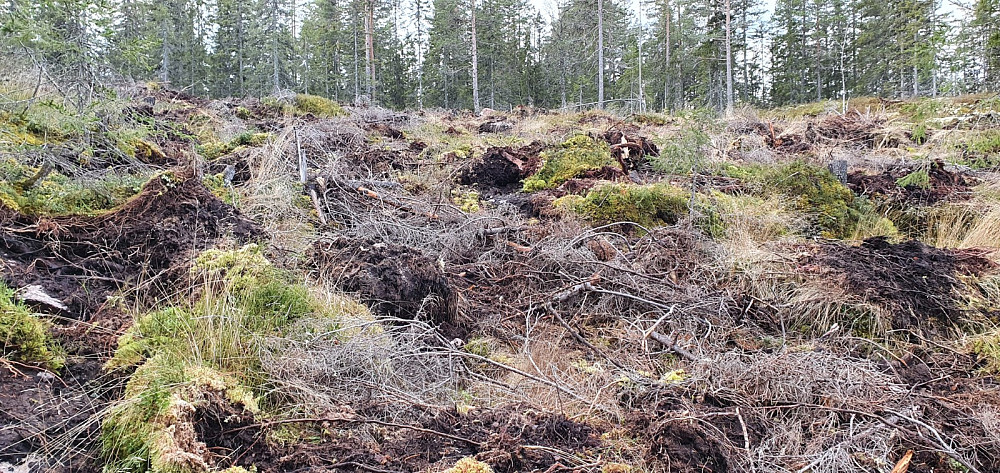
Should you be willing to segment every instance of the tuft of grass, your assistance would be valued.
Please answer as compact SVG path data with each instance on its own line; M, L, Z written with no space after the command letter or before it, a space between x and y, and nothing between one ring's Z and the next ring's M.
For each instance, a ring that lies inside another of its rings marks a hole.
M259 402L271 391L260 360L272 337L318 337L326 335L348 311L361 310L357 304L347 304L331 295L323 301L286 273L273 266L254 244L236 249L205 251L197 257L191 271L193 302L143 314L119 339L116 353L105 365L106 369L135 368L122 399L114 405L102 423L102 453L112 471L206 471L203 457L190 454L198 452L197 438L193 437L193 413L196 408L222 396L234 407L256 415L259 411ZM292 323L308 316L323 319L322 332L301 333L318 324L300 326Z
M52 370L58 370L64 365L65 357L58 343L51 338L49 323L33 315L29 309L15 299L15 292L0 281L0 357L16 361L40 366Z
M568 195L556 200L553 205L569 210L594 224L603 224L627 221L646 226L673 224L688 213L689 194L681 188L665 184L638 185L616 184L608 184L589 191L586 196Z
M974 338L971 343L971 351L977 355L983 364L983 371L996 374L1000 372L1000 330L994 330L993 332L980 335Z
M523 187L524 192L532 192L544 189L556 187L582 173L586 171L616 164L611 156L609 146L586 135L577 135L564 142L555 148L541 153L543 164L538 172L524 180Z
M342 116L347 114L340 105L333 101L324 97L306 94L297 94L295 98L295 105L298 112L305 113L309 113L317 116L326 117Z

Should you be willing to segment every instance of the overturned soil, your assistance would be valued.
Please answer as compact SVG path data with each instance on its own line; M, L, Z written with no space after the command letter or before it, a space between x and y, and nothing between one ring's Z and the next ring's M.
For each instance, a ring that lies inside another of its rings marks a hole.
M972 250L951 250L935 248L915 240L894 244L881 237L867 239L859 246L848 246L840 244L824 244L814 254L804 257L801 263L818 265L835 279L841 281L847 291L866 300L880 304L891 310L894 315L891 326L895 329L909 329L929 326L926 318L934 318L939 322L956 323L963 312L955 300L957 290L963 285L958 276L978 276L994 269L996 265L991 260Z
M151 288L165 284L182 273L176 267L194 252L209 248L219 238L230 233L238 239L246 241L262 235L260 228L239 216L239 212L216 197L197 179L184 179L172 174L163 174L150 180L139 194L119 208L100 216L39 217L25 214L0 206L0 257L4 266L4 278L11 287L41 285L49 295L67 304L71 317L87 320L104 304L108 295L120 289L133 288L140 285Z
M315 269L337 281L343 290L360 294L363 301L372 305L376 312L391 318L428 320L437 325L446 333L450 334L458 330L456 295L438 264L418 250L400 245L368 242L337 237L317 241L307 255L310 263Z
M516 149L512 147L490 147L484 154L461 173L459 180L464 185L476 185L482 189L495 189L508 192L514 191L522 179L529 176L539 168L541 161L539 154L545 147L541 142L535 142Z
M919 169L912 167L904 167L885 171L880 174L869 174L859 171L848 174L848 187L858 195L874 197L896 204L917 205L929 205L948 200L953 201L966 200L972 197L971 186L976 184L973 179L946 169L943 161L933 161L927 169L928 181L927 186L900 186L897 181Z

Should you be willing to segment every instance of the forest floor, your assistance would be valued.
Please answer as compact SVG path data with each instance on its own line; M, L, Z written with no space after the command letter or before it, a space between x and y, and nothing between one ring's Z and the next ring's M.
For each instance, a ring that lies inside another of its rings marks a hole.
M313 96L209 101L148 83L120 91L119 97L75 114L43 101L0 113L0 472L60 471L657 472L1000 472L1000 96L899 100L863 99L715 116L703 111L622 116L601 111L555 112L525 108L476 114L440 111L396 112L370 107L344 107Z

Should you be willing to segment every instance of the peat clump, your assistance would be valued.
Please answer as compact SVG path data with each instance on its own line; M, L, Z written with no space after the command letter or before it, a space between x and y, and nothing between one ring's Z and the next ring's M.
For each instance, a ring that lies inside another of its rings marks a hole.
M978 276L994 268L996 264L973 251L939 249L914 240L893 244L884 237L866 239L860 246L847 246L840 244L828 244L821 246L817 254L805 257L805 264L817 264L827 270L849 293L884 306L894 314L891 323L894 330L923 326L923 319L931 317L941 322L956 323L963 311L955 302L956 292L964 286L957 276L964 275Z
M510 146L500 147L489 147L481 158L475 161L461 173L459 180L463 185L476 185L484 189L497 189L509 192L515 191L521 180L537 171L541 163L540 153L545 146L538 141L516 149Z
M317 241L307 255L311 265L325 276L337 281L343 290L358 293L366 304L370 304L376 312L391 318L412 319L422 318L442 327L447 333L456 327L457 319L457 296L437 263L418 250L399 245L364 241L339 237Z
M927 167L903 167L885 171L879 174L871 175L858 171L848 174L848 187L858 195L875 197L895 204L916 205L932 205L943 200L966 200L972 197L971 185L975 185L974 180L963 175L946 169L943 160L932 161Z

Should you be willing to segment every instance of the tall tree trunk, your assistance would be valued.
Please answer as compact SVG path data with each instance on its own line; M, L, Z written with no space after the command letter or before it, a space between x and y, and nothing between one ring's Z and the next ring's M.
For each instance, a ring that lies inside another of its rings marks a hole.
M598 97L597 108L604 108L604 44L603 21L603 0L598 0L598 55Z
M664 112L670 109L669 91L671 83L671 23L672 11L668 0L666 0L664 9L665 15L665 56L664 79Z
M375 86L375 68L374 45L374 4L375 0L366 0L366 7L365 22L366 30L366 65L367 87L367 92L370 100L374 100Z
M645 101L643 83L643 78L642 74L643 70L643 56L642 51L643 29L643 23L642 4L640 0L638 4L638 18L639 26L637 42L638 52L638 94L639 102L638 107L640 112L645 112Z
M732 56L731 47L731 4L730 0L726 0L725 6L726 10L726 22L725 31L726 37L725 41L726 55L726 107L727 111L731 111L734 105L733 90Z
M416 27L417 39L415 43L415 49L417 84L416 98L418 110L423 108L423 80L422 68L423 70L422 41L423 36L422 27L423 20L422 11L422 0L415 0L416 16Z
M470 23L471 31L471 75L473 91L473 109L477 114L481 108L480 104L479 89L478 59L477 42L476 17L476 5L475 0L471 0L471 19Z
M245 96L245 69L244 57L245 53L244 48L244 22L242 6L242 1L236 0L237 16L237 45L238 79L239 93L241 97Z
M278 8L278 0L274 0L272 3L272 19L271 24L272 46L271 50L272 62L272 80L273 90L276 95L281 90L279 71L278 30L278 17L279 13Z

